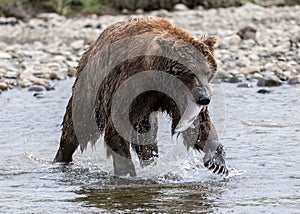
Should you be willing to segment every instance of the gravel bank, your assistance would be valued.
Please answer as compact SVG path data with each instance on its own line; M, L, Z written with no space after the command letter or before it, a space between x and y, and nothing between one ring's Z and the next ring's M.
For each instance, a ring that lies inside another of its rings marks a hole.
M143 16L162 17L167 19L177 26L186 29L197 39L206 34L215 35L218 39L216 50L216 57L219 62L219 71L217 77L223 81L239 83L238 87L267 86L279 86L283 84L295 84L300 83L300 16L296 15L300 12L300 6L288 7L276 7L266 8L251 4L247 4L238 8L214 9L206 10L200 7L194 10L188 10L183 7L177 7L177 11L171 12L164 10L155 11L141 15L97 16L92 16L76 18L68 18L54 14L40 14L26 22L19 21L14 18L0 18L0 92L15 87L26 88L30 91L38 92L55 89L55 81L64 79L75 75L75 68L82 53L98 36L104 28L115 22L127 19L131 17Z

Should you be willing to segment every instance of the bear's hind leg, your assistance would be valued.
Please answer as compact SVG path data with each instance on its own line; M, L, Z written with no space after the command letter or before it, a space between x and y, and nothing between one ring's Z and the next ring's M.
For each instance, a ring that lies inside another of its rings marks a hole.
M146 116L141 120L139 121L135 127L136 131L132 133L131 144L133 149L134 149L138 156L142 167L146 166L152 163L158 155L157 135L158 127L158 119L156 114L150 116Z
M72 113L71 109L72 103L72 96L69 101L62 125L63 125L61 138L60 141L60 146L55 157L53 161L53 163L67 163L72 162L72 156L79 144L74 130L72 118Z

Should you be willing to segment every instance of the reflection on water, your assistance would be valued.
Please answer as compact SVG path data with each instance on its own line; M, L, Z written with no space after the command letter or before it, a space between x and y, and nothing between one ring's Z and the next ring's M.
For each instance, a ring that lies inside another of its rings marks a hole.
M192 151L187 152L183 145L171 139L168 118L160 117L162 127L159 131L159 141L160 157L151 167L139 168L136 155L134 156L138 177L134 178L125 177L119 178L112 175L112 160L106 158L103 143L99 142L94 150L90 148L84 153L77 152L74 157L75 163L69 166L52 166L51 162L57 149L60 135L60 126L73 80L57 82L56 90L47 92L44 99L36 99L30 92L13 90L0 94L0 190L0 213L71 213L128 212L154 212L179 213L183 212L224 213L232 212L237 213L265 212L272 213L297 213L300 205L300 145L299 141L300 131L300 87L285 86L272 89L272 94L256 94L257 88L244 89L228 84L222 84L225 96L225 101L218 95L211 111L218 130L221 134L227 155L227 163L232 169L230 178L224 178L214 175L202 166L202 155Z

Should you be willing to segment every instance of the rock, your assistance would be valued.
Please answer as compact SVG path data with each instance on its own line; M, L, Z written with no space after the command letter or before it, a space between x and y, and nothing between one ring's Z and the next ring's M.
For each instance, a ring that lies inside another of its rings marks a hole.
M3 91L8 89L8 84L5 82L0 82L0 90L2 90Z
M219 70L216 75L215 78L218 79L225 79L230 78L233 76L231 75L227 72L225 71Z
M279 47L281 46L272 48L271 53L271 54L275 56L279 56L283 55L286 51L284 47Z
M260 58L256 53L252 53L248 56L251 61L259 61L260 59Z
M49 75L49 79L52 80L60 80L60 78L59 78L57 73L55 72L51 72Z
M183 4L176 4L173 8L173 10L178 11L184 11L189 10L187 6Z
M169 11L168 11L165 9L160 9L160 10L156 12L156 16L159 17L169 17L170 15Z
M121 14L128 14L129 12L129 10L125 8L123 8L121 12L123 13Z
M44 88L43 87L34 85L35 86L31 86L28 90L28 91L33 92L39 92L44 91Z
M257 91L257 93L264 94L272 93L270 92L272 91L265 89L261 89Z
M241 40L240 36L239 36L235 34L236 35L234 35L224 38L224 43L230 46L233 45L239 45L241 41Z
M137 14L143 14L144 12L144 10L142 9L138 9L134 12Z
M67 74L69 77L73 77L76 76L77 70L75 68L71 67L69 67L67 73Z
M96 25L96 29L102 29L102 25L103 24L99 23Z
M87 24L86 24L82 27L87 28L92 28L93 26L93 25L89 23Z
M22 88L26 88L29 87L29 83L25 81L19 80L18 79L17 84L18 86Z
M10 71L11 72L7 72L4 76L5 78L10 79L17 79L19 76L18 72Z
M240 29L237 34L238 35L242 38L240 39L246 40L251 39L255 41L256 41L256 34L257 30L256 27L249 25L247 26L246 26Z
M234 76L226 80L226 82L231 83L237 83L242 82L241 78L237 76Z
M264 77L266 78L259 79L257 83L257 86L260 87L271 87L280 86L282 84L280 80L278 78L272 77Z
M13 57L11 55L5 52L0 51L0 59L10 59Z
M299 76L291 78L288 80L288 84L292 85L299 84L300 84L300 74Z
M278 66L280 67L282 71L290 71L292 68L292 66L284 62L278 62Z
M4 69L1 69L0 67L0 79L3 75L4 77L7 73L8 72Z
M263 69L267 71L275 72L280 68L274 63L268 63L266 64L265 64Z
M45 95L42 93L34 93L33 95L34 97L39 99L44 98L45 98Z
M78 40L74 41L70 44L71 48L76 49L76 50L84 48L84 40L82 39L80 40Z
M254 86L252 84L248 83L241 83L236 86L239 88L251 88Z
M250 59L244 56L241 56L237 61L236 65L240 67L247 67L252 64L250 60L248 60Z

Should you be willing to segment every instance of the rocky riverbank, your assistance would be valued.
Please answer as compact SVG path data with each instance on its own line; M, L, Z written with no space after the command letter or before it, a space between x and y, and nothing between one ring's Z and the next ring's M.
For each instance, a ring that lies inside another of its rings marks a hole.
M219 63L219 71L217 77L223 81L234 83L240 83L238 87L267 86L278 86L284 84L295 84L300 83L300 18L298 14L300 6L286 7L274 7L266 8L252 4L247 4L238 8L215 9L205 10L200 7L190 11L183 5L177 5L176 11L170 12L163 10L134 15L102 16L91 15L87 17L69 18L55 14L40 14L26 22L20 21L13 18L0 18L0 92L12 88L26 88L30 91L38 92L55 89L55 81L64 79L75 75L75 68L82 53L98 36L104 28L115 22L127 19L131 17L143 16L162 17L167 19L177 26L188 30L196 39L206 34L215 35L218 39L216 50L216 57Z

